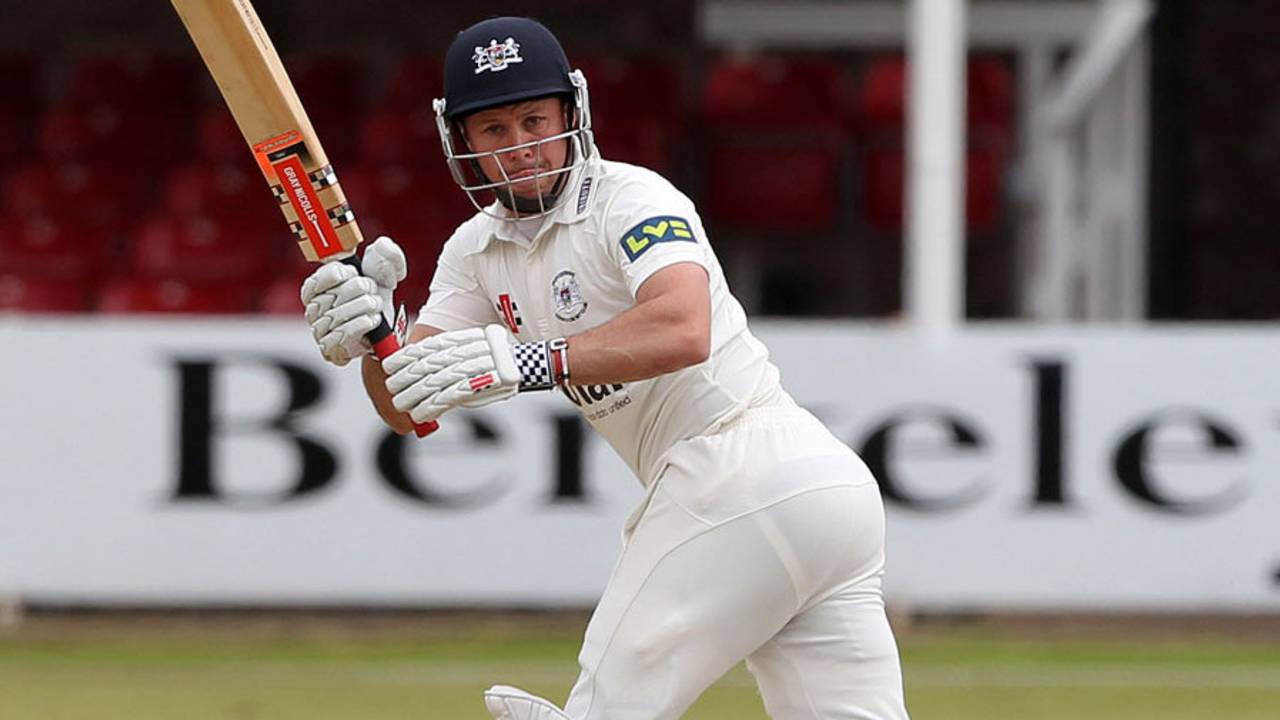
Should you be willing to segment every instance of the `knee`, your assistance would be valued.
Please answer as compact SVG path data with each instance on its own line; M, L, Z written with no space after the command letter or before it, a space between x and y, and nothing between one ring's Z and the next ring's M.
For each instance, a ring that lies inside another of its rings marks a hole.
M620 633L611 644L608 654L629 672L642 672L653 674L670 662L676 649L687 643L690 630L687 622L676 612L645 625L641 632Z

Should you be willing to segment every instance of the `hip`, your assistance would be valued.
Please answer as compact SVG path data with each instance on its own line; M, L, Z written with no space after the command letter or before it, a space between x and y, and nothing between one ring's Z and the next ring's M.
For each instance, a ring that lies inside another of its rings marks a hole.
M875 479L861 458L837 438L818 419L789 400L785 403L744 410L706 434L680 441L665 454L657 482L689 511L713 523L772 504L803 493L830 487L874 485Z

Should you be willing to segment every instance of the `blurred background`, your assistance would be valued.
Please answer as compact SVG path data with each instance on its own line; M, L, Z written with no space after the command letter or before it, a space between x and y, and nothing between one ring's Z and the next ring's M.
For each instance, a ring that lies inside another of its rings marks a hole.
M467 4L261 0L256 3L368 238L390 233L409 253L411 276L399 292L412 313L423 301L439 248L471 208L443 165L430 100L441 95L441 56L456 31L493 14L530 14L550 26L587 77L601 154L656 169L696 201L728 277L796 397L826 420L876 471L889 508L889 605L903 642L909 702L919 718L1274 718L1280 705L1280 426L1273 358L1280 356L1280 242L1280 51L1272 2L1189 0L654 0L633 4L559 0ZM353 376L320 363L302 320L297 288L308 271L222 100L167 2L46 0L8 6L0 32L0 339L6 347L0 403L0 718L484 717L477 692L491 682L518 682L562 700L574 675L575 643L617 551L617 531L640 491L562 397L522 398L508 410L466 414L426 441L399 439L379 427ZM738 667L688 717L764 718L748 676ZM606 403L603 386L579 397Z
M467 208L446 180L428 104L440 92L439 57L456 29L490 13L530 12L555 28L590 80L601 147L607 157L650 165L698 200L743 301L760 314L885 317L901 310L907 76L905 3L724 3L659 0L624 7L566 0L468 8L376 0L366 3L263 2L260 12L370 234L389 229L414 249L417 271L428 274L435 249ZM1090 2L974 2L964 84L964 315L973 318L1033 318L1032 282L1049 180L1035 152L1045 134L1073 133L1075 164L1100 164L1101 134L1129 133L1112 159L1129 167L1079 169L1077 226L1113 237L1137 233L1142 251L1115 283L1135 295L1136 318L1236 320L1274 317L1280 304L1272 279L1279 251L1268 233L1280 208L1270 176L1277 150L1274 44L1265 42L1267 3L1170 1L1146 5L1152 13L1126 42L1106 39ZM277 246L243 239L279 232L269 197L262 198L234 126L174 14L142 1L87 3L56 0L18 5L0 33L3 113L3 306L22 310L105 311L292 312L293 258L254 256ZM1085 43L1101 44L1100 86L1063 102L1062 91ZM194 251L166 252L223 237L239 254L206 266ZM1119 182L1128 197L1102 203L1087 186ZM243 292L207 292L199 284L234 276ZM190 285L188 293L149 293L160 278Z

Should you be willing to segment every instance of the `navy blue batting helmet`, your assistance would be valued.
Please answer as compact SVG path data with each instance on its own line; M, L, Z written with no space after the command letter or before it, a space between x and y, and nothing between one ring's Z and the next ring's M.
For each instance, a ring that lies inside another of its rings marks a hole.
M486 207L492 195L523 218L544 215L556 207L569 176L597 157L591 125L590 103L586 79L581 70L571 70L559 41L545 26L530 18L504 17L482 21L461 32L448 49L445 59L444 97L432 102L445 157L453 178L479 211L492 214ZM551 96L564 97L565 131L518 145L481 152L473 152L460 128L465 117L481 110ZM480 167L480 160L531 147L536 154L550 143L568 142L565 165L520 178L486 177ZM521 186L539 183L547 176L558 177L552 189L533 199L515 197Z
M444 66L445 117L450 120L487 108L557 94L572 94L576 91L569 78L570 66L559 41L545 26L530 18L514 17L499 17L480 22L459 33L447 51Z

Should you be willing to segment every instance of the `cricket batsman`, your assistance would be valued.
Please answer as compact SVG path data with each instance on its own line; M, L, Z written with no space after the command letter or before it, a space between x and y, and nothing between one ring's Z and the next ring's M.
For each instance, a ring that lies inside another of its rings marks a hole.
M514 688L495 685L484 696L489 713L499 720L664 720L678 718L709 686L744 657L758 684L767 710L775 720L905 720L899 656L883 602L884 511L876 482L862 460L789 396L731 292L693 203L660 175L637 166L602 160L594 144L587 81L571 68L555 35L532 19L505 17L483 21L461 32L446 53L444 97L434 103L446 163L479 212L455 230L442 250L426 303L403 350L379 363L363 336L393 311L392 292L408 274L403 254L391 239L381 238L365 252L363 276L341 262L323 265L306 280L300 293L322 355L340 367L359 356L366 389L382 418L400 433L454 410L495 404L523 393L560 390L630 466L647 493L624 527L622 554L585 631L578 678L564 708Z

